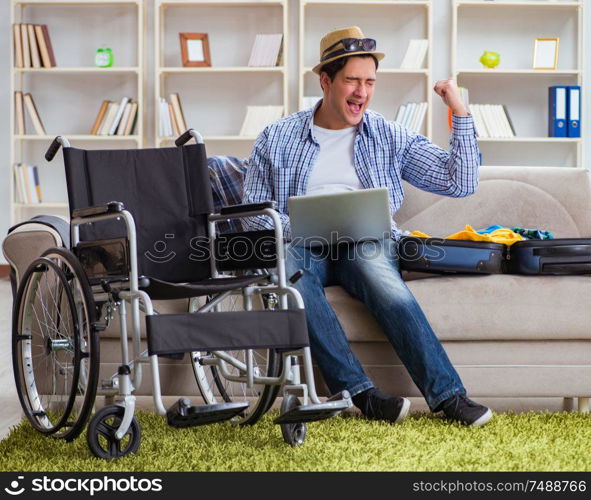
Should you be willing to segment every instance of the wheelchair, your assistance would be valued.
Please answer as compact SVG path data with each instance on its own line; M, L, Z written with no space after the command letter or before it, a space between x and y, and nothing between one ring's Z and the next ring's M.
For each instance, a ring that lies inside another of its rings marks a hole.
M307 423L335 416L352 404L346 391L321 402L316 392L303 301L296 289L290 286L299 276L286 277L281 223L273 203L226 206L214 214L205 147L199 133L190 129L175 141L175 147L132 150L83 150L71 147L66 137L57 136L44 156L50 162L62 146L66 176L71 223L44 215L19 225L34 223L50 226L59 233L63 244L46 249L15 276L12 347L15 383L24 413L37 432L72 442L87 428L86 438L91 453L106 460L138 452L142 431L134 414L136 403L135 389L141 385L143 365L150 366L154 409L174 427L189 427L230 420L239 425L252 425L270 409L279 393L284 397L275 423L280 426L283 440L294 447L304 442ZM159 357L181 358L187 354L204 404L194 405L185 396L166 409L161 395ZM118 318L121 359L115 374L99 383L101 332ZM259 215L269 216L274 222L274 230L218 234L216 225ZM190 310L179 314L158 314L153 300L190 299ZM141 346L141 312L145 314L147 350ZM111 403L96 411L95 399L103 394ZM17 232L12 227L6 240Z

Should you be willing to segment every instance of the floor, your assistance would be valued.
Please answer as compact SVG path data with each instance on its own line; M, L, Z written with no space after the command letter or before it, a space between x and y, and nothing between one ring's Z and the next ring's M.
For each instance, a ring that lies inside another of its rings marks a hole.
M13 381L11 345L11 311L12 297L9 280L0 279L0 333L0 381L2 388L0 395L0 439L5 438L11 427L20 422L23 415L20 406ZM559 398L497 398L478 401L490 406L493 410L500 412L512 409L517 412L533 410L543 410L560 411L565 409L563 400ZM411 398L412 411L426 411L427 407L423 399ZM151 398L142 397L138 399L138 407L153 408ZM169 398L165 398L166 405Z

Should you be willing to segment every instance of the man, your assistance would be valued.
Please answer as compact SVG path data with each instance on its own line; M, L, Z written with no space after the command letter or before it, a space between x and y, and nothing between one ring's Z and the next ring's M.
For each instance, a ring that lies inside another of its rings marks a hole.
M314 109L296 113L270 125L258 137L248 164L244 190L244 203L254 203L272 199L277 202L286 240L291 238L287 201L289 196L382 187L388 187L392 216L403 202L402 179L426 191L454 197L468 196L474 192L478 183L478 150L472 118L465 108L453 79L438 81L433 89L453 111L453 128L450 151L445 151L421 136L367 109L373 95L378 64L385 54L375 52L375 40L365 38L358 26L329 32L320 42L320 63L312 69L320 76L323 98ZM344 332L323 291L324 286L340 284L354 297L362 301L377 320L433 412L443 411L447 418L474 426L483 425L493 417L491 410L468 399L463 385L420 307L400 276L395 242L401 234L394 228L392 238L381 242L365 242L359 245L378 251L370 258L327 255L322 248L290 247L287 259L287 275L304 268L304 276L294 285L302 294L306 310L312 353L332 393L348 389L356 405L367 418L401 422L408 414L410 403L406 398L383 395L372 383L351 351ZM244 225L250 230L271 228L271 222L263 216L244 220Z

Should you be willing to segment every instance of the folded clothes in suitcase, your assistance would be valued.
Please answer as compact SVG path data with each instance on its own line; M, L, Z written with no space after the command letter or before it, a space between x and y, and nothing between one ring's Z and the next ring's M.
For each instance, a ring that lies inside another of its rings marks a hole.
M490 274L502 273L504 269L505 257L507 246L501 243L482 242L465 240L455 240L439 238L424 238L412 236L406 236L401 238L398 244L398 251L400 268L411 271L445 273L467 273Z
M509 247L507 255L507 271L511 273L534 275L558 275L591 273L591 238L560 238L559 239L537 240L527 240L515 243Z

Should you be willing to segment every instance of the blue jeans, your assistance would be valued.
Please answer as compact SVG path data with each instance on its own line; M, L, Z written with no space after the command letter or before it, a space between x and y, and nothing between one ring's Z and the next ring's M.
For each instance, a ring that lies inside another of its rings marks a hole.
M457 373L416 300L402 279L399 271L396 244L392 239L353 244L306 248L288 245L286 265L288 278L299 269L304 270L304 276L293 285L302 295L305 306L312 354L332 394L345 390L354 395L374 386L366 375L360 363L351 350L344 332L332 308L325 297L323 286L340 285L353 297L363 302L368 310L376 319L415 383L425 398L431 410L436 411L442 402L457 393L466 392Z

